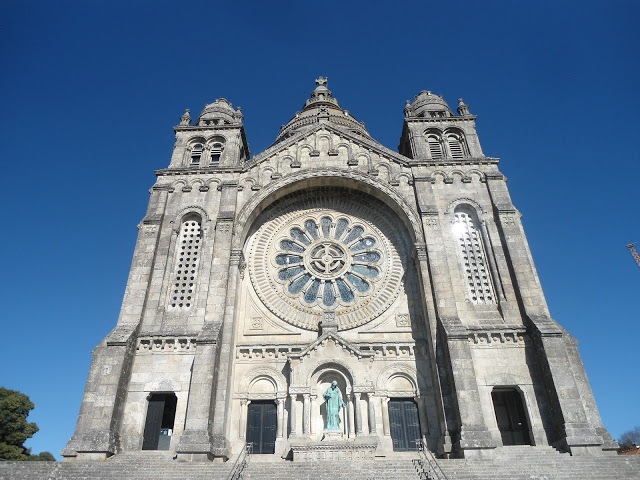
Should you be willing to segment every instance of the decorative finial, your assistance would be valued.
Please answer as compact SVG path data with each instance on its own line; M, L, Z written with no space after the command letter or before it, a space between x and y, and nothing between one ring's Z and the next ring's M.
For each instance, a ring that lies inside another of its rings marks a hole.
M180 117L180 125L183 126L187 126L190 124L191 118L190 113L190 109L186 109L184 114Z
M470 115L469 108L467 104L466 105L461 97L460 99L458 99L459 104L458 105L457 110L460 116L465 116Z
M319 77L319 78L315 80L315 83L319 86L326 86L328 80L329 79L322 76Z
M406 100L406 104L404 110L405 117L408 117L412 115L412 111L411 102L408 100Z

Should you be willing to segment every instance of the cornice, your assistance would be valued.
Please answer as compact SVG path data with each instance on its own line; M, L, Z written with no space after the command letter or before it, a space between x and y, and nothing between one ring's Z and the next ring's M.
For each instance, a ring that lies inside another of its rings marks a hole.
M235 123L231 124L224 124L205 126L174 126L173 128L175 132L185 131L192 132L204 131L225 130L244 128L243 123Z
M472 157L474 158L455 159L451 158L447 159L439 159L435 160L425 159L410 159L408 162L408 166L412 167L419 166L433 167L452 166L457 166L490 165L498 165L501 159L494 157Z
M246 171L246 167L238 166L223 167L217 166L219 167L210 167L192 168L188 167L176 168L170 168L155 170L156 176L175 176L188 175L209 174L232 173L242 173Z
M475 121L478 117L475 115L467 115L469 116L460 117L456 116L450 117L405 117L404 119L405 123L439 123L456 122Z

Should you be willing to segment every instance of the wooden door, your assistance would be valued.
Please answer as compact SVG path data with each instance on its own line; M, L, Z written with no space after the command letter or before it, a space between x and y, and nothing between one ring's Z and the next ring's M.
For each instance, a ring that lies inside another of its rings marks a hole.
M412 451L418 449L421 436L418 412L416 403L410 399L391 399L388 404L390 428L394 451Z
M277 411L275 403L270 401L263 402L261 401L256 401L249 404L247 412L247 422L246 441L253 444L253 454L271 454L275 453L275 445L277 422Z

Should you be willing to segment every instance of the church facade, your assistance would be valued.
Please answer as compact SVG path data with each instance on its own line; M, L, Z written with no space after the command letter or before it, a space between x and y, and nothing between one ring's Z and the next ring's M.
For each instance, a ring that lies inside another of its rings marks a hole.
M395 152L374 141L361 123L339 105L321 76L303 108L283 127L271 148L251 157L240 111L222 98L206 106L195 120L186 112L175 129L176 141L169 167L157 171L146 215L142 220L118 324L95 349L75 433L62 453L66 460L106 458L120 452L166 449L184 460L231 459L250 441L254 453L287 457L294 446L317 445L324 441L372 444L376 455L393 456L394 452L414 450L421 441L440 457L487 456L508 445L553 446L576 455L613 452L617 446L602 424L575 342L550 316L517 210L511 201L498 159L483 155L475 126L475 118L461 99L455 114L441 97L425 90L407 103L399 149ZM334 388L341 396L331 408L328 431L327 392Z

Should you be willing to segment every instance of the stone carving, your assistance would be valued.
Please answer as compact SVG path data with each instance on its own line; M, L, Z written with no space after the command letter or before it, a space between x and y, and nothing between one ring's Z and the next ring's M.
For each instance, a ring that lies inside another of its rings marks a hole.
M263 321L262 317L252 317L251 320L250 328L254 330L261 330L265 327L263 325Z
M325 432L337 431L341 431L339 414L341 409L346 407L336 381L334 380L329 388L323 394L325 401L327 416L325 428Z
M410 321L409 314L403 313L405 314L396 314L396 326L399 327L409 327L410 325Z
M373 320L388 308L399 293L402 279L402 266L394 239L397 232L388 219L370 206L356 201L346 201L337 194L329 205L326 196L319 195L299 201L292 201L289 212L274 212L258 231L252 249L249 266L250 278L259 297L272 312L287 323L307 329L318 330L323 311L334 311L338 330L355 327Z

